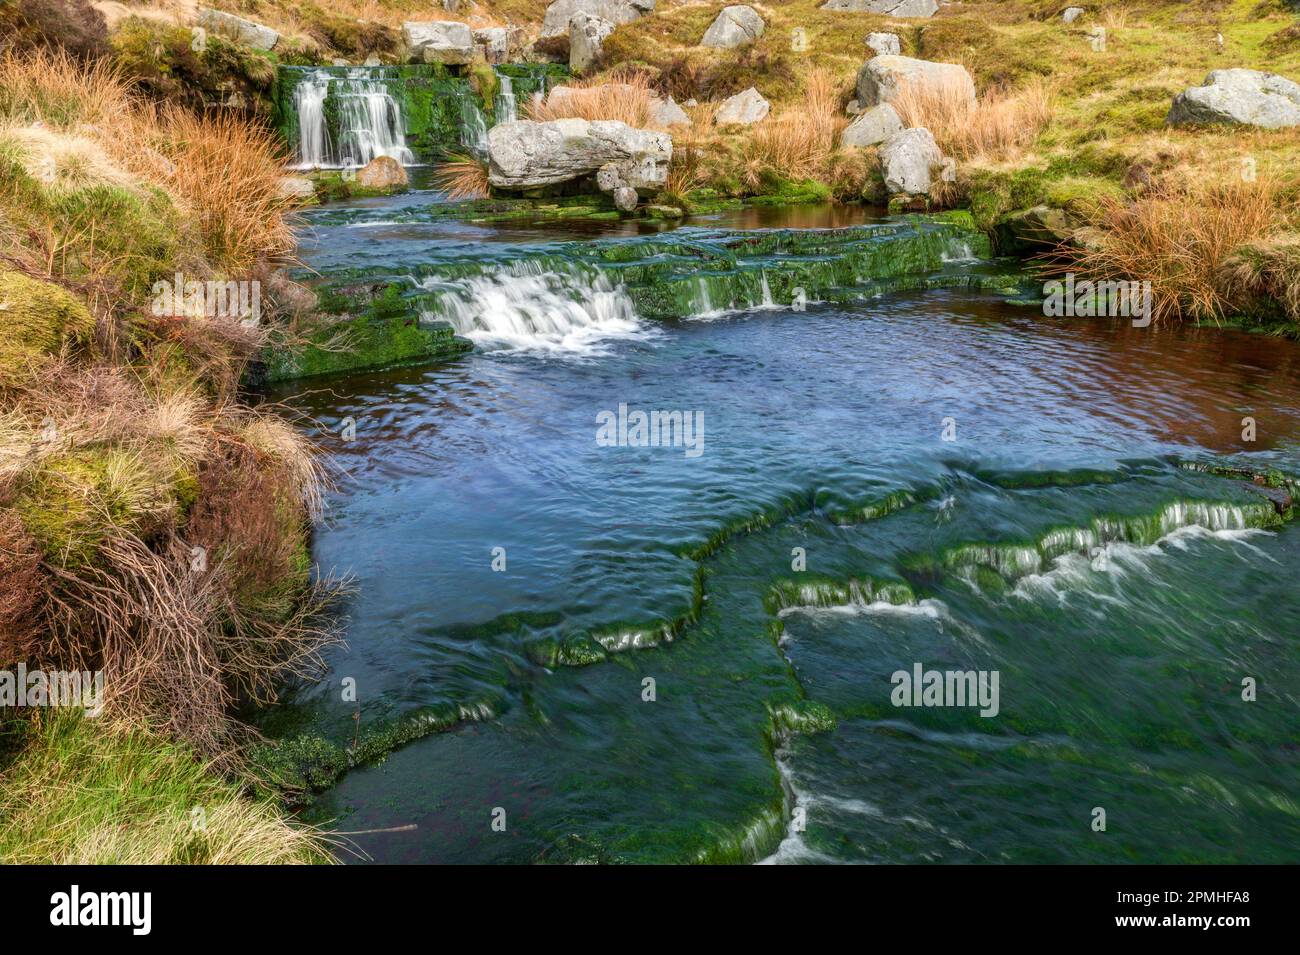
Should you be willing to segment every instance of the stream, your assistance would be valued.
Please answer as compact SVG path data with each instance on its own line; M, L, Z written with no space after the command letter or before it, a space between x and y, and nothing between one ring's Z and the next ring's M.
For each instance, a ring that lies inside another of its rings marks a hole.
M1225 461L1259 470L1300 468L1300 347L1289 341L1209 327L1133 327L1126 319L1048 318L1000 288L1007 266L938 227L833 206L739 210L668 225L640 221L479 223L448 216L437 191L318 208L303 226L301 257L322 279L362 275L406 281L429 321L448 321L477 348L453 362L290 382L272 396L312 419L341 472L313 553L320 568L354 575L345 646L328 653L328 674L263 719L268 735L319 734L344 745L366 727L436 713L440 728L346 774L307 809L307 819L345 831L364 858L382 862L1285 862L1300 848L1300 594L1294 584L1300 538L1256 487L1194 466ZM997 673L997 707L894 705L894 674L925 670ZM660 412L657 445L639 442L635 413Z

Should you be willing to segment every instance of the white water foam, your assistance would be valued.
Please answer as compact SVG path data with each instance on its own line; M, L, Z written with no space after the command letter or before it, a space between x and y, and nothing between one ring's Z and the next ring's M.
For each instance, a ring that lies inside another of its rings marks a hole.
M458 333L486 349L591 358L608 353L610 343L620 340L646 340L659 332L639 319L627 290L602 274L548 269L537 263L522 263L508 269L450 281L426 280L424 287L437 294L437 305L422 315L422 319L449 321Z
M405 128L400 106L382 82L364 69L356 69L341 78L323 70L311 73L294 88L294 100L299 124L298 168L342 167L347 168L363 166L378 156L390 157L407 166L414 163L414 154L405 143ZM338 142L331 140L325 117L325 102L332 97L337 101L339 121Z

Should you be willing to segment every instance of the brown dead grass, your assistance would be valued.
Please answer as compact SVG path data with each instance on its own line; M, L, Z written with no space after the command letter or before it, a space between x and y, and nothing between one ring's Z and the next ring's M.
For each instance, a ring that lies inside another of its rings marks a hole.
M489 197L491 193L487 170L481 162L471 156L457 155L438 165L434 173L434 178L438 188L446 192L449 199L453 201L481 199Z
M944 154L965 160L1002 161L1015 158L1031 145L1050 120L1052 114L1050 90L1042 80L1033 80L1016 91L995 90L985 94L972 105L962 84L949 81L904 86L892 104L906 126L928 128Z
M528 118L538 121L572 118L621 121L634 128L646 128L651 126L656 96L644 74L633 72L611 74L566 84L552 90L545 100L530 102L525 108Z

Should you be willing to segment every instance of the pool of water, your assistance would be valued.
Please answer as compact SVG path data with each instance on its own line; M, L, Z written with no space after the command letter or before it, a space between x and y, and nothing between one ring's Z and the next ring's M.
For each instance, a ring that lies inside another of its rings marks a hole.
M700 314L650 320L614 274L552 272L550 253L565 242L646 243L639 227L616 224L596 236L539 227L483 227L420 214L430 193L318 212L305 253L311 268L415 272L436 265L458 304L449 313L480 347L453 363L299 382L275 396L313 418L341 470L315 550L320 567L354 574L346 647L330 652L326 679L298 690L265 727L274 735L314 732L343 743L368 727L436 711L450 724L342 777L307 813L348 833L365 857L386 862L679 861L876 862L1289 861L1300 843L1299 598L1291 581L1300 541L1254 486L1187 467L1201 461L1295 470L1300 417L1300 352L1292 343L1208 328L1138 328L1116 320L1057 320L972 286L865 295L856 301L726 302ZM896 674L916 668L997 674L997 706L896 706ZM674 235L749 239L768 230L873 228L867 214L805 210L684 224ZM659 446L637 446L634 414L670 413ZM500 262L494 282L472 265ZM775 284L781 259L762 263Z

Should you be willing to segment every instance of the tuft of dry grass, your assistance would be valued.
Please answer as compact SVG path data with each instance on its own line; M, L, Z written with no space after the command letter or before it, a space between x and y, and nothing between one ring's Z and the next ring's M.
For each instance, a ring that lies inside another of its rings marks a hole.
M789 179L804 179L816 177L826 169L836 148L836 142L848 120L840 113L838 85L832 73L824 68L810 71L805 80L803 98L799 105L755 125L752 129L746 151L745 178L756 186L756 171L766 167Z
M439 189L447 193L448 198L453 201L480 199L488 198L491 194L487 171L483 164L471 156L465 155L453 155L447 160L439 164L434 173L434 179Z
M1154 319L1220 320L1238 310L1231 279L1225 280L1224 266L1240 247L1265 240L1281 223L1279 191L1273 180L1262 177L1254 182L1232 179L1156 183L1133 201L1103 195L1096 220L1101 227L1097 245L1090 248L1065 247L1057 251L1066 259L1057 269L1073 270L1093 279L1121 279L1151 282Z
M927 127L944 154L965 160L1001 161L1014 158L1030 146L1051 119L1051 94L1044 80L1035 80L1016 91L999 89L989 92L972 104L963 84L947 80L939 82L906 84L892 104L906 127Z
M651 126L657 99L645 74L629 72L625 74L608 75L579 81L554 88L544 100L534 100L527 104L526 111L529 118L538 121L572 118L621 121L634 128L646 128Z

